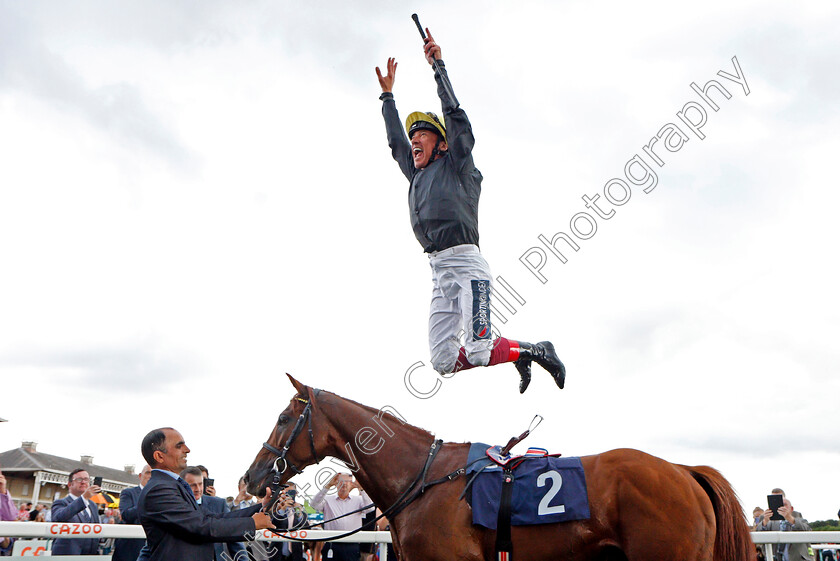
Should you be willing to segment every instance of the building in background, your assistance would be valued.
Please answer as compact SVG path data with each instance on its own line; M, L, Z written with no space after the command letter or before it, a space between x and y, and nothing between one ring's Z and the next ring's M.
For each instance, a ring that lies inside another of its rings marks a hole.
M81 456L78 461L36 451L37 442L23 442L20 448L0 453L0 467L7 480L7 487L13 499L19 505L23 502L31 502L37 504L51 505L52 501L67 495L68 474L76 468L84 468L92 478L99 476L103 478L102 489L117 498L122 489L138 485L138 478L133 465L126 465L123 470L94 465L92 456Z

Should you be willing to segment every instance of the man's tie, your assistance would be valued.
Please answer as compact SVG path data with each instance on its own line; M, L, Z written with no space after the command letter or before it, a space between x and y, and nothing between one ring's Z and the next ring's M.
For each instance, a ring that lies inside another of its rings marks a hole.
M197 505L197 503L194 497L193 491L187 482L183 479L179 477L177 480L180 485L187 491L188 495L192 501L192 503Z

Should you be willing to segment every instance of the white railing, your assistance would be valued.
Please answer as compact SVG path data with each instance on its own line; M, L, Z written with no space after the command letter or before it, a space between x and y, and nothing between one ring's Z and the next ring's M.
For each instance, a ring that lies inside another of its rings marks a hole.
M795 543L817 543L836 542L840 543L840 531L830 531L810 532L790 531L786 532L774 531L766 531L762 532L752 532L753 543L762 544Z
M754 543L765 545L765 556L768 561L773 559L772 544L793 543L803 543L812 544L812 548L816 550L831 548L831 542L835 542L840 543L840 531L835 532L831 531L827 532L801 532L797 531L777 532L766 531L768 532L752 532L751 536ZM818 554L815 561L820 561Z
M113 524L90 524L72 523L0 522L0 536L28 538L122 538L145 539L145 534L141 525ZM840 543L840 531L820 532L790 532L751 532L753 543L765 545L768 553L767 559L772 559L772 545L783 543L809 543L815 549L833 548L832 543ZM268 530L260 530L251 538L261 541L292 541L296 538L317 539L327 539L345 533L341 531L309 530L305 529L277 535ZM386 543L391 543L390 533L381 531L364 531L334 541L356 543L380 543L381 560L385 561L387 554L383 552Z
M44 523L28 522L0 522L0 536L28 538L32 537L51 538L130 538L145 539L145 534L141 525L117 524L96 524L48 522ZM310 530L306 529L286 533L279 536L268 530L257 531L255 538L260 541L290 541L290 538L325 539L344 534L344 531ZM391 543L391 537L389 532L381 531L365 531L334 541L356 543Z
M145 534L141 525L116 524L95 524L50 522L46 523L28 522L0 522L0 536L5 537L57 539L56 538L82 539L89 538L145 539ZM255 536L249 536L250 540L265 541L292 541L296 538L318 540L328 539L347 532L340 531L314 530L304 529L278 535L268 530L258 530ZM380 543L380 560L387 561L387 544L392 542L390 532L380 531L364 531L333 541L352 543ZM97 561L106 561L109 556L97 556ZM81 557L74 555L73 560L81 561ZM11 556L10 560L17 558Z

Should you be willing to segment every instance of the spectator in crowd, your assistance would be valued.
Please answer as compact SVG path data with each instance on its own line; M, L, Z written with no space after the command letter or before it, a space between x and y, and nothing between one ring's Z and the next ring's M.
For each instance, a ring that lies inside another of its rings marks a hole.
M390 521L385 517L381 517L376 522L376 531L386 531L390 532ZM395 551L392 543L387 543L387 558L390 559L397 560L398 558ZM377 507L376 512L376 516L378 517L382 515L382 513Z
M0 521L13 521L17 520L18 516L15 505L7 488L7 483L4 475L0 472ZM7 537L0 537L0 555L5 556L10 556L15 539Z
M204 494L215 497L217 493L213 484L215 480L211 480L204 485ZM196 467L202 472L203 478L209 480L209 473L206 467L202 465L198 465L194 467Z
M81 467L72 471L69 476L68 489L69 493L67 497L54 501L51 509L53 522L96 523L100 522L98 511L95 504L90 500L95 494L100 492L100 487L96 485L90 485L90 478L88 472ZM55 540L52 549L52 555L97 555L99 548L99 539L66 539L60 538Z
M151 466L145 465L138 476L139 482L138 486L130 487L121 491L119 501L119 510L122 524L132 524L136 525L140 523L137 508L138 499L143 487L147 484L151 474ZM114 551L112 557L112 561L136 561L145 543L144 539L115 539Z
M761 522L763 518L764 509L758 506L753 509L753 523L750 527L750 531L755 531L758 526ZM755 544L756 557L756 561L766 561L764 544Z
M112 508L106 508L100 516L100 522L103 524L113 524L117 523L117 521Z
M377 548L377 543L360 543L361 561L373 561ZM376 531L376 525L375 521L377 514L376 509L367 512L363 518L364 531Z
M187 455L190 451L181 434L172 427L151 430L142 440L141 449L144 458L153 469L151 478L141 493L138 505L139 515L147 537L148 556L138 558L153 561L205 561L214 554L213 541L241 541L245 535L254 535L257 529L274 528L268 515L259 511L260 505L234 512L220 515L210 515L203 509L199 508L191 488L177 473L187 467ZM270 490L263 501L270 500Z
M6 537L4 538L0 538L0 556L11 556L15 539Z
M307 518L303 511L302 506L296 501L297 493L297 487L295 483L290 481L287 488L282 491L281 496L271 513L272 520L278 530L292 531L307 527ZM273 542L270 561L304 561L303 546L302 542L285 541L283 542Z
M766 509L759 524L757 524L756 531L812 531L809 525L799 512L795 511L791 503L786 497L784 491L779 488L774 488L770 493L774 495L782 495L784 504L778 508L778 514L782 516L783 520L770 520L774 513L772 509ZM809 552L809 547L807 543L781 543L773 545L774 561L813 561L813 557Z
M30 511L30 516L29 521L36 522L45 522L45 513L43 509L37 509L37 508Z
M248 555L252 561L268 561L274 552L280 550L280 542L275 542L249 541L245 544ZM242 476L238 483L238 493L236 497L230 497L231 505L231 511L235 511L248 508L258 503L256 498L247 492L247 486ZM276 525L277 521L272 516L272 522Z
M755 544L756 557L755 560L758 561L767 561L765 553L765 548L764 544Z
M0 470L0 521L13 521L19 517L15 511L15 506L7 487L7 482L5 477Z
M233 500L233 506L231 506L231 510L237 510L243 508L247 508L254 505L257 501L252 495L247 492L247 485L243 476L241 477L238 483L238 494Z
M115 538L101 538L99 545L99 555L106 555L111 556L113 551L115 542ZM102 516L106 513L103 511Z
M225 501L221 498L204 494L204 481L207 475L198 467L189 466L180 472L180 477L185 480L192 490L194 497L200 508L209 513L222 514L231 512ZM248 556L244 544L240 542L214 542L215 561L223 561L223 559L247 560ZM224 553L228 557L223 557Z
M29 513L32 507L31 501L26 503L22 504L18 513L17 519L20 521L29 521Z
M321 541L317 541L315 542L311 542L308 544L309 550L310 561L322 561L322 552L325 542ZM319 525L309 526L316 530L323 530L323 527Z
M310 504L315 509L323 512L326 521L355 511L359 511L339 519L325 522L324 529L349 531L361 527L363 515L374 508L368 496L359 483L349 473L337 473L324 488L317 493ZM322 555L334 561L360 561L360 548L358 543L342 543L330 542L324 545ZM337 493L333 495L326 495L332 487L337 487ZM350 497L350 492L354 489L359 489L359 495ZM360 510L365 506L369 505L370 509Z
M754 530L760 523L763 517L764 509L758 506L753 509L752 515L753 513L753 524L750 526L750 530Z

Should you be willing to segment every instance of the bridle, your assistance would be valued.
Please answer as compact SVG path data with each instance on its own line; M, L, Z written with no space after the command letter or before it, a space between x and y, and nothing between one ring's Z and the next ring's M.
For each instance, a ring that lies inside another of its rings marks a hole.
M308 400L297 396L293 399L306 404L281 451L267 442L262 443L263 448L276 455L272 470L274 474L270 488L271 492L271 500L264 510L269 512L279 498L279 492L285 485L281 483L282 476L288 468L298 475L303 474L302 470L286 459L287 454L290 447L303 430L305 424L308 424L308 430L310 445L315 464L320 461L316 452L312 427L312 408L315 397L320 393L320 389L312 389ZM282 461L282 469L279 467Z
M304 424L308 424L308 429L312 454L316 464L320 461L315 450L314 437L312 429L312 407L315 399L319 394L321 390L312 388L309 394L309 400L297 396L293 399L306 404L282 449L277 448L267 442L263 443L264 448L277 456L272 470L274 474L270 488L271 492L271 497L268 504L263 508L263 512L270 512L280 497L279 491L286 486L280 482L283 474L288 467L298 475L303 472L285 458L290 447L303 430ZM465 474L466 468L460 468L441 478L430 482L426 482L427 475L433 461L443 444L443 440L433 439L423 467L412 482L392 505L377 516L376 520L385 517L393 518L412 502L421 496L427 488L455 479ZM357 533L365 527L365 525L335 537L324 539L289 538L295 541L303 542L320 541L331 541ZM372 504L333 519L341 518L369 508ZM282 534L281 530L271 530L275 533ZM282 469L279 468L282 461Z

